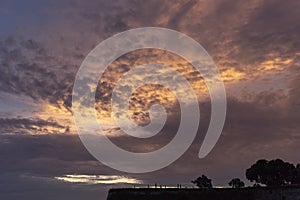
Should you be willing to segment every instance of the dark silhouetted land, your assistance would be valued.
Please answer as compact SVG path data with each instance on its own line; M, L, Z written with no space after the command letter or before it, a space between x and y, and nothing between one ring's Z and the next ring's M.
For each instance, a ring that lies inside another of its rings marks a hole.
M257 188L251 187L235 189L229 188L198 189L183 189L171 188L163 189L153 188L121 189L111 189L108 194L107 200L300 200L300 186L290 186L288 187L276 187L272 188L260 187Z

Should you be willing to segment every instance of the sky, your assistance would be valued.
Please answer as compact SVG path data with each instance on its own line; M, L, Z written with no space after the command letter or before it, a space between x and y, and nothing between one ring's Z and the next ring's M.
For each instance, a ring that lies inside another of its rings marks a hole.
M189 0L169 1L153 0L145 1L137 0L111 1L93 0L89 1L77 0L44 0L40 1L0 0L0 199L105 199L109 188L155 185L174 185L179 184L191 186L190 181L203 174L211 178L215 186L226 186L230 179L238 177L245 181L245 170L258 159L264 158L269 159L280 158L295 164L300 162L299 152L300 134L300 28L299 17L300 1L262 0L241 1L227 0ZM149 107L154 103L160 103L168 112L168 120L162 131L152 138L140 140L117 132L110 115L112 109L110 102L113 88L124 73L137 66L149 62L155 62L167 65L178 71L189 81L197 96L201 113L198 134L190 148L176 161L163 169L145 174L125 173L110 168L95 159L86 149L79 138L72 114L72 91L77 71L84 59L93 48L104 40L120 32L139 27L160 27L172 29L188 35L204 47L216 64L224 81L227 97L227 116L221 136L212 151L203 159L198 159L198 152L209 123L211 112L211 103L207 88L200 74L183 58L163 50L147 49L134 51L122 56L110 65L98 84L95 101L95 107L98 119L110 127L106 134L114 144L134 152L150 152L160 148L173 139L180 120L180 114L176 97L166 88L155 85L146 85L139 88L134 92L129 102L131 119L140 124L149 123Z

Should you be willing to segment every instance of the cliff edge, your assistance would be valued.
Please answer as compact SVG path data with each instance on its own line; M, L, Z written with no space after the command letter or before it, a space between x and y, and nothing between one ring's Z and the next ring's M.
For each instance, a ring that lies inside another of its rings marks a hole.
M172 188L163 189L153 188L121 189L110 189L106 200L300 200L300 187L291 187L269 188L261 187L259 188L248 188L234 189L228 188L216 189L183 189Z

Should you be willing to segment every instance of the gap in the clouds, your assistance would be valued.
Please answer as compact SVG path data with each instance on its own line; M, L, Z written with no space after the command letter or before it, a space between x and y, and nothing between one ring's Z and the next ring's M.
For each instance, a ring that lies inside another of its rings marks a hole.
M68 175L53 177L57 180L60 180L66 182L75 183L94 184L138 184L142 184L143 182L141 180L125 176L113 175L74 175L66 174Z
M153 183L149 184L146 180L139 179L127 176L119 175L96 175L76 174L65 174L67 175L53 177L56 180L61 181L67 183L75 184L94 185L107 185L112 187L125 188L178 188L179 186L185 188L195 188L195 186L189 183L190 184L186 183L183 185L175 184L163 184ZM224 186L214 186L217 188L224 188Z

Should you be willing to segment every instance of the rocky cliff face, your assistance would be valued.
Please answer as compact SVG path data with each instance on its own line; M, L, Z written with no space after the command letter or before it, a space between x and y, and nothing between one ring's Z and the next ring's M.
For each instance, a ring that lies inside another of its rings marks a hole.
M300 187L286 187L282 188L254 188L232 189L227 188L225 189L111 189L108 194L107 200L300 200Z

